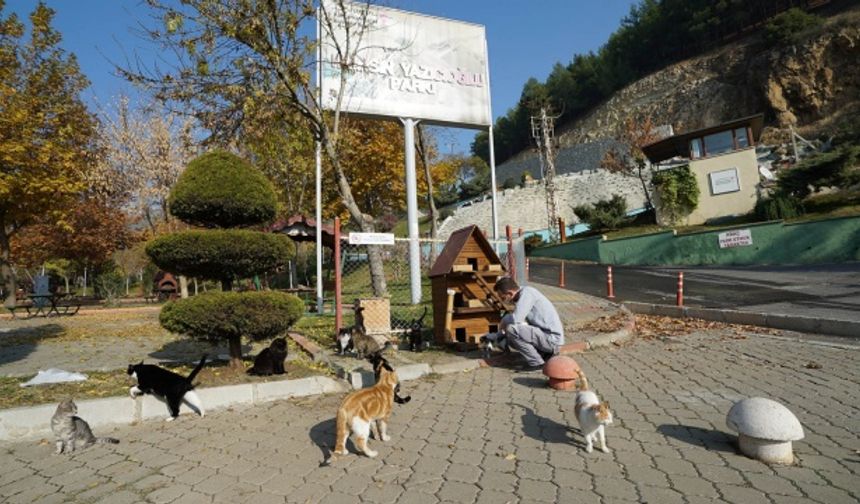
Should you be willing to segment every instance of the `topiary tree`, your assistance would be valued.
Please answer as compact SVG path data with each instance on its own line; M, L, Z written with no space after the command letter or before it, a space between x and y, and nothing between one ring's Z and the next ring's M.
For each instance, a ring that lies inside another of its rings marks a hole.
M200 156L190 163L173 188L168 199L170 213L184 222L209 229L184 231L158 237L147 244L146 253L159 268L177 274L220 281L223 290L168 302L160 312L160 323L168 330L211 341L228 340L231 368L242 370L241 337L257 340L271 337L284 331L300 318L304 305L296 296L279 292L231 292L234 281L286 266L295 253L295 246L287 236L240 228L266 223L276 215L276 197L271 184L260 171L237 156L223 151L214 151Z

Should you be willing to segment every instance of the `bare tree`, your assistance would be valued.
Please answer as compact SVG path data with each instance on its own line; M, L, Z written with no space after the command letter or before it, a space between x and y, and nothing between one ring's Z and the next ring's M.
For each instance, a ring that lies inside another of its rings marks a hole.
M187 163L195 154L197 149L193 137L193 120L161 108L156 102L132 107L128 98L122 95L110 110L102 110L101 115L101 134L102 144L99 169L90 176L90 185L112 196L113 200L123 201L129 214L140 218L145 221L152 232L156 233L159 225L170 221L167 199L170 191Z
M211 135L208 141L229 145L242 131L248 109L264 104L270 107L283 107L293 114L302 126L311 131L332 171L343 204L361 232L375 231L376 218L361 209L353 196L339 149L342 95L332 111L323 110L311 78L317 46L309 28L318 16L323 28L332 31L337 25L346 36L335 42L336 63L340 68L341 89L345 89L347 76L357 67L362 36L368 28L368 5L336 0L322 3L318 9L311 0L186 0L179 4L157 0L146 0L153 10L153 20L160 27L142 26L147 37L172 57L149 67L139 61L118 67L118 71L130 81L142 86L176 110L192 114ZM387 291L380 250L371 246L369 254L372 284L375 294L382 295Z

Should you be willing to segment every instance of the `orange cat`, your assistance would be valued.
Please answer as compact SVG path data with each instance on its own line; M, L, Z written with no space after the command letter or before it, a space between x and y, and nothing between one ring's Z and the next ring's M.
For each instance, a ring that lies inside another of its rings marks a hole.
M408 402L410 398L399 398L399 381L396 373L380 353L375 353L369 359L378 375L375 386L351 392L344 400L336 415L336 440L333 455L320 465L329 465L336 455L347 455L346 441L350 434L354 434L354 442L359 451L372 458L377 456L377 452L369 448L367 442L372 430L376 438L387 442L390 438L387 433L387 423L394 402L403 403Z

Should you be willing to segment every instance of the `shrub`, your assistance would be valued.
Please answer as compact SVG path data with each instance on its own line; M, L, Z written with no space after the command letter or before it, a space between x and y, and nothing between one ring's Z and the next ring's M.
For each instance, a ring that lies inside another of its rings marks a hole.
M295 244L284 234L266 233L244 230L193 230L165 235L151 240L146 247L146 252L155 264L161 269L182 275L231 281L238 278L244 278L285 266L295 255Z
M543 239L540 235L530 235L524 239L524 246L526 255L530 254L533 249L544 245L545 243Z
M773 17L765 26L764 38L769 45L786 45L796 43L804 33L822 24L822 18L813 14L809 14L800 8L794 7L783 12Z
M94 290L97 297L105 299L107 304L111 305L115 304L125 288L125 275L112 263L111 267L107 267L95 278L94 285Z
M659 171L653 174L652 182L658 191L661 211L670 221L674 222L681 217L688 215L698 206L700 191L698 184L688 165L684 165L675 168Z
M297 296L280 292L209 292L185 299L171 301L165 304L160 313L160 324L170 331L209 341L219 341L223 339L239 341L242 336L255 340L270 338L282 333L298 321L304 310L304 303Z
M276 214L276 196L270 181L259 170L240 158L230 153L222 151L214 151L205 154L191 161L171 191L168 201L170 212L182 221L204 227L243 227L270 221Z
M860 162L860 145L849 143L844 143L827 152L817 153L805 159L789 170L784 170L779 173L777 183L780 192L801 199L805 198L813 191L817 191L824 187L850 187L860 182L860 170L858 166Z
M804 209L800 200L788 195L776 195L770 198L759 200L756 204L754 211L757 218L763 220L773 220L788 219L800 216L804 213Z
M581 205L573 207L574 212L581 222L588 224L591 229L595 231L610 229L617 229L626 219L626 198L618 194L614 194L610 200L601 200L595 203L593 206Z

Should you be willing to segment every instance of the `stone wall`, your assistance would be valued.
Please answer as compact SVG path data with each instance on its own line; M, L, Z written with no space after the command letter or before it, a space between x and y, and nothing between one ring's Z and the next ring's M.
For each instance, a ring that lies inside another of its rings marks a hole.
M591 204L603 199L610 199L613 194L621 194L626 197L629 211L646 206L646 198L639 179L610 173L604 170L589 170L561 176L555 178L559 203L558 208L559 215L568 225L579 221L571 211L574 205ZM526 231L547 229L547 213L544 186L540 181L533 181L522 188L510 189L497 192L497 208L501 234L508 223L516 230L521 227ZM457 209L451 218L447 219L440 228L439 234L441 239L447 239L452 232L468 225L474 224L491 234L492 221L491 200L487 200Z

